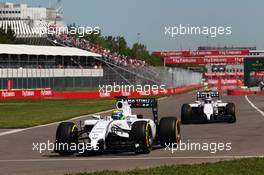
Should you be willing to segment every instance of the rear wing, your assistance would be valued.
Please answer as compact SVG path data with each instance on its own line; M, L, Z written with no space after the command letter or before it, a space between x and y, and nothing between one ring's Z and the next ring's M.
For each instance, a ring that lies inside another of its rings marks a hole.
M153 115L153 119L156 125L158 126L158 107L157 100L154 98L130 98L132 99L127 99L128 102L131 108L151 108L152 110Z
M156 108L157 106L157 100L154 98L130 98L132 99L127 99L128 103L129 104L131 108Z
M127 101L131 109L132 108L150 108L152 109L153 117L155 123L158 124L158 103L156 99L154 98L129 98L125 96L119 96L114 98L118 99L116 100L119 101Z
M200 91L202 92L197 92L197 99L202 99L211 97L212 98L219 98L220 96L219 97L219 92L217 91Z

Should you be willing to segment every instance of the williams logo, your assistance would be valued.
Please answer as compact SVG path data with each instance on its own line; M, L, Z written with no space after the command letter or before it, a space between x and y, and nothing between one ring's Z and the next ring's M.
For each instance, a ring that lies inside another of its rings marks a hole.
M260 60L256 60L256 63L253 63L252 66L257 67L263 67L263 63L260 62Z

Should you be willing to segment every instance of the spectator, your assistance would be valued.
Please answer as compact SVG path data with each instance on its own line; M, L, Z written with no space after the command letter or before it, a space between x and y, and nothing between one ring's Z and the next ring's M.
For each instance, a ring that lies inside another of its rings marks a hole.
M141 67L147 66L146 65L145 61L139 60L140 59L128 58L127 56L114 52L112 52L108 49L103 48L97 45L93 44L88 41L84 39L77 38L66 34L61 34L59 35L54 35L53 37L53 41L57 43L58 42L60 42L68 46L72 46L77 47L82 49L91 51L92 52L97 53L101 55L105 58L108 58L116 64L124 66Z

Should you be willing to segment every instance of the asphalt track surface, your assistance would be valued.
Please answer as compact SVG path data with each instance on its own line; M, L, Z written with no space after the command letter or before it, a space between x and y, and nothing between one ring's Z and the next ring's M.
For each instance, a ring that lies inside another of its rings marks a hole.
M167 149L155 149L150 154L144 155L136 155L132 153L98 155L61 157L48 151L41 154L37 151L33 151L33 143L40 142L54 141L57 124L36 128L30 129L20 132L0 136L0 174L6 174L10 175L15 174L25 174L29 175L34 174L49 175L88 171L107 170L122 170L151 167L159 165L180 164L186 164L204 162L209 162L244 157L259 156L264 156L264 116L249 103L244 96L222 96L224 101L232 102L236 104L237 112L237 123L233 124L222 123L210 124L181 125L181 134L182 142L187 143L209 143L231 143L231 151L218 151L214 154L209 151L176 151L173 153ZM159 116L180 116L180 108L183 103L192 102L196 98L194 92L169 97L159 101ZM259 109L264 111L264 96L249 96L248 99ZM138 110L137 113L141 113L146 116L152 113L146 110ZM1 133L6 132L6 130L0 132Z

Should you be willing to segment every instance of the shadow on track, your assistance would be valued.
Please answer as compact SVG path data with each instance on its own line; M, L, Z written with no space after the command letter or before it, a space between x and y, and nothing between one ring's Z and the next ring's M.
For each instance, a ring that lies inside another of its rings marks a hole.
M77 153L73 155L68 155L62 156L56 153L52 152L52 154L44 155L41 157L52 158L68 158L85 157L93 157L110 156L120 157L127 156L134 156L145 155L149 155L147 154L139 154L134 152L114 151L102 151L98 152L88 152L80 154ZM152 151L163 149L163 147L159 146L153 146Z

